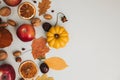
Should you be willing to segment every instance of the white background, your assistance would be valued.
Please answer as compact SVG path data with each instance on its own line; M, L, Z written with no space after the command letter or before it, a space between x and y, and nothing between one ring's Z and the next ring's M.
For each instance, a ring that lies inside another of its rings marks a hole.
M53 76L56 80L120 80L120 0L52 0L52 6L50 10L54 9L56 14L58 11L65 13L68 18L68 22L64 24L60 23L58 24L65 26L65 27L69 33L70 39L70 40L66 47L62 49L56 50L52 49L47 56L47 57L56 56L63 58L69 66L65 70L59 71L50 70L48 74L49 76ZM6 48L6 50L8 50L10 57L5 61L15 66L16 74L18 69L18 67L17 69L19 63L16 63L13 56L11 55L15 48L16 49L20 49L25 46L28 45L27 47L30 48L30 43L25 44L21 42L13 32L14 38L14 42L10 47L12 48ZM22 59L25 60L29 59L28 52L27 56ZM16 20L19 20L17 16ZM41 33L45 33L42 30ZM9 18L13 18L13 16ZM54 24L55 20L53 20ZM11 31L14 29L10 29ZM16 75L19 76L19 74Z
M120 80L120 0L66 0L60 1L62 0L54 0L58 3L60 3L57 5L61 5L61 9L68 15L69 19L69 23L66 25L68 30L69 30L70 36L70 41L68 45L64 52L65 52L65 58L69 65L71 65L65 70L67 71L60 72L62 73L56 76L60 78L55 80Z

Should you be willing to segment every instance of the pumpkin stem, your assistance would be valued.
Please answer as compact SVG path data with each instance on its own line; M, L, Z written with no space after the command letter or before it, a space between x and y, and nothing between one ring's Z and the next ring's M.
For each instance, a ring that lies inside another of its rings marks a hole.
M58 12L60 13L57 13L57 17L56 22L54 26L56 26L58 23L58 19L60 14L64 16L61 17L61 20L63 23L67 21L68 21L65 15L66 14L61 13L63 12Z
M54 36L57 40L60 36L59 34L54 34Z

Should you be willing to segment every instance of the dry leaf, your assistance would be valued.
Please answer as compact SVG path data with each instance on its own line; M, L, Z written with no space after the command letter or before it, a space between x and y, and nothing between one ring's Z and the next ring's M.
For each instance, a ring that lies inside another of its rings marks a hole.
M43 74L41 77L39 76L35 79L38 80L54 80L54 78L52 77L48 77L47 74Z
M48 77L47 80L54 80L54 78L52 77Z
M39 76L34 80L40 80L41 77Z
M61 58L57 57L52 57L45 60L45 61L47 65L51 68L55 70L62 70L67 67L67 65L65 61Z
M34 39L31 46L32 46L32 54L35 60L36 59L42 57L44 57L46 53L50 50L48 46L46 46L47 40L46 42L46 38L41 37L37 39Z
M39 76L35 79L38 80L46 80L48 76L45 74L41 75L43 76Z
M46 13L46 12L50 7L51 1L49 0L42 0L42 2L39 2L38 6L39 10L39 16L45 13Z

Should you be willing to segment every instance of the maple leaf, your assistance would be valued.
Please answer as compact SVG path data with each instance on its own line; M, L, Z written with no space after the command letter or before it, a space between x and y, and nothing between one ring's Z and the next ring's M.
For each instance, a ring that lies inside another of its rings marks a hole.
M42 2L39 2L38 6L39 10L39 16L45 13L46 13L46 12L50 7L51 1L49 0L42 0Z
M34 59L41 58L39 57L44 57L46 53L50 50L48 46L46 46L46 42L47 42L46 38L41 37L37 39L34 39L31 46L32 46L32 54Z

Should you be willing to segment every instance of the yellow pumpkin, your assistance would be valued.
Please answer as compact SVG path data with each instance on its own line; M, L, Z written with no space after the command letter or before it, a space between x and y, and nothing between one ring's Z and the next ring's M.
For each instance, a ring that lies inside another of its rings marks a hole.
M49 46L57 49L60 48L61 48L65 46L69 40L68 32L66 31L64 27L58 25L56 26L54 28L54 26L50 28L50 29L47 33L47 41Z

